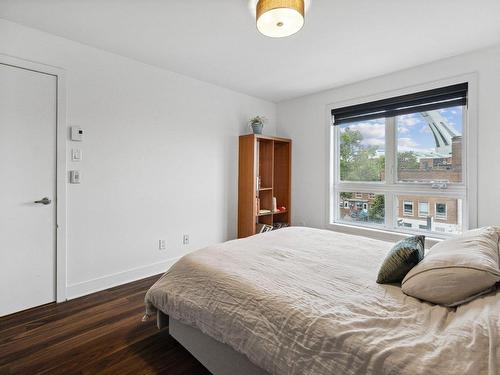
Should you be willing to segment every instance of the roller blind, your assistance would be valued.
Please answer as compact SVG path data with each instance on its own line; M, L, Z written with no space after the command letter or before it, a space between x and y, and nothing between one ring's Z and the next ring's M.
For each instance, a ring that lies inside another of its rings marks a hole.
M391 117L405 114L439 109L467 104L467 99L468 83L462 83L449 86L381 100L345 107L332 109L333 123L335 125L385 117Z

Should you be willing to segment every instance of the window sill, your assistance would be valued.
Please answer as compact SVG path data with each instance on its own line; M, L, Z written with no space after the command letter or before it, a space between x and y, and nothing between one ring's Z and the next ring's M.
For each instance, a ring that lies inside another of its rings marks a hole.
M366 227L362 227L353 225L338 223L331 223L326 225L326 229L338 232L366 237L384 241L392 242L396 242L415 234L410 233L404 233L382 229L378 229ZM426 239L425 244L426 248L429 248L440 242L444 240L444 238L432 237L426 235Z

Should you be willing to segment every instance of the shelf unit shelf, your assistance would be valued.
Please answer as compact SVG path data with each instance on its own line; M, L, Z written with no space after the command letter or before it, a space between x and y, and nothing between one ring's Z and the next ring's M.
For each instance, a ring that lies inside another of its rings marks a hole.
M291 151L292 143L290 139L251 134L239 137L239 176L238 199L238 239L256 234L256 224L263 224L272 225L277 222L290 225L291 213ZM277 199L277 207L286 207L286 211L270 212L262 214L258 213L258 202L260 202L260 209L272 209L273 196ZM261 188L256 185L259 178Z
M264 213L260 213L256 215L258 216L263 216L272 215L274 216L283 214L288 213L288 210L285 210L281 211L274 211Z
M288 210L282 210L284 211L279 211L273 212L273 215L278 215L288 213Z

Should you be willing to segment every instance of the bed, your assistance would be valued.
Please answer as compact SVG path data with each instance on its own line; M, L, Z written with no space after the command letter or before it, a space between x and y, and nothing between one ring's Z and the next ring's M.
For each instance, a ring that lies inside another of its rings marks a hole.
M496 290L456 309L438 306L404 295L398 285L379 285L375 281L380 265L392 243L318 229L291 227L205 248L183 257L156 282L146 294L146 313L150 316L158 315L159 322L163 325L167 314L170 321L170 333L184 345L214 374L230 374L235 362L240 374L369 374L494 374L500 371L500 292Z

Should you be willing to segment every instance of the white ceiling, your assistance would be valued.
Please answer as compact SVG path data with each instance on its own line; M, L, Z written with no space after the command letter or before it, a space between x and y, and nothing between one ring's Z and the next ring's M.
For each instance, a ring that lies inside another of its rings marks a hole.
M0 17L48 32L238 91L276 102L417 65L472 50L500 43L500 0L313 0L307 14L305 27L296 35L281 39L266 38L258 33L247 0L0 0Z

